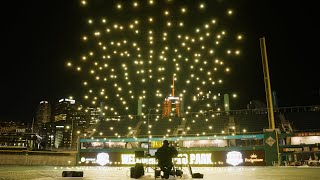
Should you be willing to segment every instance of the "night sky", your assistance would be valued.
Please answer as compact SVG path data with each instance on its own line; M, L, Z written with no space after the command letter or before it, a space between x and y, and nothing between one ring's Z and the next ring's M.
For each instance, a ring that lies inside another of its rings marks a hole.
M4 6L9 12L2 11L2 69L1 74L2 106L0 121L19 121L30 122L35 115L35 111L40 101L45 100L56 102L62 98L66 98L71 95L83 95L78 93L82 87L80 79L77 75L65 67L66 59L73 58L79 56L81 49L80 42L84 26L84 12L80 5L79 1L52 0L48 1L9 2ZM235 64L234 70L228 78L228 83L235 86L238 96L237 109L245 109L249 101L255 99L265 102L265 96L261 58L259 42L259 38L265 37L266 41L272 90L277 92L278 107L319 105L319 72L318 68L319 52L319 44L318 11L314 1L291 1L286 3L273 0L242 0L240 1L232 1L232 8L236 11L234 28L239 28L245 36L242 49L241 60Z

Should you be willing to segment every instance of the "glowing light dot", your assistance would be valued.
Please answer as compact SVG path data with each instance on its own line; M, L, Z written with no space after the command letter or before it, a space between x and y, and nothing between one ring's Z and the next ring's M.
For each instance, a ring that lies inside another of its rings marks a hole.
M205 8L205 4L203 3L202 2L199 6L200 9L204 9Z

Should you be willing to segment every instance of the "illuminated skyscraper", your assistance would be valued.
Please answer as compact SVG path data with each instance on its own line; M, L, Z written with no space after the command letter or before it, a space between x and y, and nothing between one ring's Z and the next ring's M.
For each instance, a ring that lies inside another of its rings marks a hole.
M39 123L45 123L50 122L51 114L51 106L48 101L41 101L38 107L36 115L36 122Z
M36 114L36 117L32 125L32 131L35 133L41 134L42 129L45 123L49 123L51 120L51 106L49 102L47 101L41 101L39 104Z
M63 147L64 148L75 148L76 139L76 135L78 131L82 130L86 125L86 115L79 109L81 106L80 104L76 103L76 101L72 99L61 99L55 107L54 114L54 147L57 148Z

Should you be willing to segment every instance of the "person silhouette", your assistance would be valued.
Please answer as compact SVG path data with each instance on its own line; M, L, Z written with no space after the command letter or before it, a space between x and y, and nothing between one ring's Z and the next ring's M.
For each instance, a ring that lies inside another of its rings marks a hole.
M161 177L168 179L173 166L172 158L177 156L178 154L178 152L175 147L169 145L169 144L168 140L164 140L163 143L163 145L156 151L155 156L158 161L158 165L163 173L165 174Z

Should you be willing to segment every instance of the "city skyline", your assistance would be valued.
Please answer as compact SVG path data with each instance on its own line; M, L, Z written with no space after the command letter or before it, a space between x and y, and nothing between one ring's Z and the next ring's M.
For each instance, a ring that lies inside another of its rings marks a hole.
M74 90L81 91L80 77L66 68L66 60L80 55L81 46L80 42L84 31L84 16L79 1L54 1L45 3L29 2L25 9L21 9L21 5L11 4L14 10L9 18L5 20L7 34L5 41L7 45L5 53L6 57L13 57L9 64L10 73L3 73L4 80L10 77L9 83L4 89L5 101L11 107L18 107L11 109L6 109L0 117L0 121L13 120L30 122L35 115L35 111L40 101L47 100L51 103L56 103L59 99L66 98L71 95L82 96ZM278 103L279 107L314 105L319 103L319 84L317 78L316 57L317 47L313 45L316 40L315 17L315 6L309 6L295 2L288 4L280 4L274 1L248 2L250 1L232 2L235 13L236 28L240 26L245 38L240 61L234 64L233 72L229 76L228 83L233 84L239 97L238 108L245 109L246 104L255 99L265 102L263 75L259 43L259 38L265 37L268 55L271 87L278 94Z

